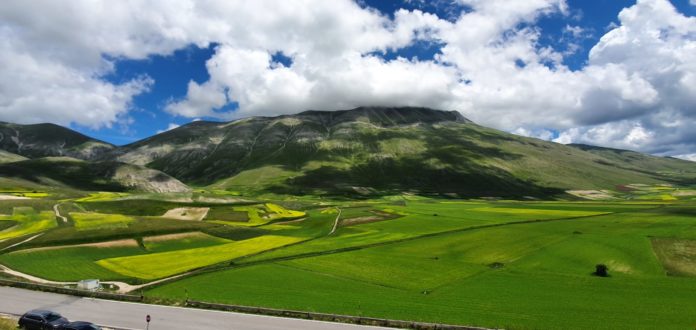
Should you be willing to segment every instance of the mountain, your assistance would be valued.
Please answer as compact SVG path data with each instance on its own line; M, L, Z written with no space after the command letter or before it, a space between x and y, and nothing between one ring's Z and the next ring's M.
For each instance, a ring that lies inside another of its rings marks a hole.
M389 194L407 192L419 194L443 194L465 197L493 196L518 198L527 196L548 197L562 194L568 189L613 189L617 186L633 183L655 184L659 183L696 184L696 163L670 158L652 156L630 151L582 145L565 145L515 135L478 125L466 119L459 112L407 107L363 107L343 111L311 111L274 117L254 117L228 122L197 121L122 147L115 147L59 126L49 124L29 125L0 124L0 148L7 152L0 155L7 162L0 165L0 176L21 178L25 182L54 183L79 189L106 190L186 191L190 185L253 193L322 194ZM48 157L58 155L74 157Z
M0 164L0 177L10 178L24 182L30 182L45 186L70 188L74 189L96 191L122 191L133 190L149 192L185 192L190 190L185 184L159 171L136 165L121 163L112 161L96 162L90 162L68 157L47 157Z
M29 158L34 158L56 156L64 156L88 160L93 159L115 148L113 145L91 138L67 128L52 124L20 125L0 122L0 149L14 154Z
M644 155L640 162L635 161L631 151L623 155L522 137L477 125L456 112L416 108L362 107L343 111L308 111L297 114L274 117L253 117L226 123L198 121L113 150L100 158L146 166L161 171L190 184L223 189L282 193L379 194L405 191L424 194L452 194L460 196L492 196L511 197L555 195L569 189L611 189L618 185L630 183L685 183L696 177L696 164L692 162Z

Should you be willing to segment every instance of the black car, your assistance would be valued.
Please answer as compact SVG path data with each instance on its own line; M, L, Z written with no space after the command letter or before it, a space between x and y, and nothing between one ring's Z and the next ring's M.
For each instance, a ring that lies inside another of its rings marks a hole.
M60 330L102 330L102 328L92 323L83 321L74 321L76 322L71 322L63 325L58 329Z
M64 324L70 323L69 321L58 313L46 310L33 310L24 314L20 319L18 324L21 329L32 330L48 330L59 329Z

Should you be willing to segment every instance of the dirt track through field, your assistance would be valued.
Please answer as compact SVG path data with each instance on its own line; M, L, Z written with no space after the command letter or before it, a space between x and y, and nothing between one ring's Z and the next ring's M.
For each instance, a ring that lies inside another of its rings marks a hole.
M157 242L173 240L192 237L210 237L210 236L201 232L187 232L183 233L169 234L163 235L149 236L142 238L146 242Z
M59 211L59 205L61 204L55 204L53 207L54 213L55 211L55 216L62 219L63 223L67 223L68 221L67 217L61 215Z
M1 250L0 251L4 251L30 241L38 237L43 235L43 233L40 233L20 242L16 243L6 247Z
M338 227L339 222L342 210L340 208L336 207L336 208L338 211L338 213L334 223L333 227L331 231L327 236L334 234Z
M68 248L87 247L107 248L116 247L138 247L139 245L135 239L124 239L120 240L116 240L100 242L68 245L48 246L44 247L40 247L21 250L24 252L30 252L51 250Z

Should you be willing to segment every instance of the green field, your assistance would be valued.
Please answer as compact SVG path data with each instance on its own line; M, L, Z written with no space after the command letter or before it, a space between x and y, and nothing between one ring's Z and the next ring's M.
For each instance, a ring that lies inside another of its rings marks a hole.
M183 278L144 289L145 296L170 300L192 299L216 302L375 317L515 329L687 329L696 325L692 310L696 288L696 207L689 189L643 185L612 194L624 199L567 201L457 200L404 195L359 200L271 195L272 199L237 202L176 201L171 195L104 193L81 194L77 199L56 199L51 195L28 200L0 201L0 239L7 246L36 234L43 235L0 253L0 263L14 270L54 281L75 281L89 277L138 284L187 273ZM188 207L209 208L204 221L166 219L161 216L168 210ZM608 266L610 277L597 277L592 274L599 263ZM199 190L194 196L237 196L217 191ZM66 223L56 221L53 206L70 220Z
M56 281L74 281L93 278L104 280L126 280L128 277L97 265L95 261L106 258L144 253L133 240L133 246L99 247L81 247L51 248L20 251L5 254L0 256L0 262L10 267L38 277Z
M187 233L156 236L151 236L143 238L143 243L144 247L147 251L155 253L188 249L201 248L230 243L231 241L226 239L198 232Z
M131 277L143 279L157 279L226 261L301 241L301 238L288 237L267 235L242 241L215 246L188 249L137 256L111 258L99 260L97 264L112 271Z
M55 215L50 211L44 211L38 212L31 207L16 207L11 216L0 216L0 221L12 220L15 225L4 230L0 231L0 241L39 233L57 226Z
M574 218L578 211L567 211L571 219L552 219L450 232L392 243L374 244L368 240L363 248L269 262L258 265L196 276L152 289L149 294L161 297L181 297L185 287L191 299L334 313L519 329L536 328L580 329L644 328L688 328L696 319L690 312L696 279L667 276L653 250L649 236L667 234L696 240L696 224L691 216L675 215L668 207L638 210L619 205L616 210L627 213L607 214L608 203L599 215ZM609 266L611 277L601 278L590 275L599 262ZM309 242L278 251L306 252L298 249ZM334 239L342 243L342 235L353 235L344 231ZM532 214L528 208L524 204L520 214ZM542 215L559 215L555 208ZM210 290L214 285L221 285L220 290ZM440 212L452 211L449 205ZM425 209L421 206L416 208L420 213Z
M39 248L23 250L0 255L0 262L12 268L17 269L32 275L56 281L75 281L88 278L96 278L104 280L120 280L132 282L135 278L120 273L112 271L99 265L97 261L111 258L150 254L215 246L230 243L231 241L202 233L198 232L144 237L140 246L136 240L132 239L80 245L75 246Z
M118 214L85 213L72 212L70 214L74 222L75 228L79 231L113 228L127 228L129 224L136 220L134 218Z
M280 205L272 203L246 206L239 206L227 209L213 208L213 212L208 215L207 219L220 224L228 224L240 226L246 226L255 227L277 221L282 221L296 219L306 216L305 212L287 209Z

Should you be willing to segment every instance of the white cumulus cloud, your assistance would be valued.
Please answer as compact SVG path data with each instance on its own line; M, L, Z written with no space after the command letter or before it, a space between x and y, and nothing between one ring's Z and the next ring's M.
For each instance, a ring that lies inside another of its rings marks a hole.
M586 66L574 71L563 65L564 58L577 50L570 40L566 50L539 46L542 30L535 25L541 17L552 15L573 15L565 0L457 0L458 4L469 9L445 18L415 10L397 10L392 18L350 0L238 1L161 0L157 1L72 1L68 2L8 0L0 11L0 63L4 69L0 74L0 120L27 122L46 121L81 124L94 127L107 126L127 116L134 96L147 91L154 82L146 76L119 85L102 79L119 59L144 59L154 54L165 55L192 44L203 47L216 43L214 54L205 65L211 79L201 83L190 81L185 97L169 101L164 110L174 115L192 118L207 116L227 119L247 116L289 113L309 109L342 109L365 105L409 105L458 110L479 123L525 135L565 142L587 143L636 149L660 154L683 155L696 153L696 133L692 133L696 118L696 19L679 13L668 0L642 0L618 13L618 23L605 33L591 51ZM441 52L432 59L398 58L387 60L381 55L420 42L442 44ZM564 38L579 40L591 32L574 23L564 27ZM272 61L278 52L292 59L288 66Z
M166 129L158 130L157 132L158 134L161 133L175 129L179 127L180 127L180 125L173 123L169 123L167 128Z

